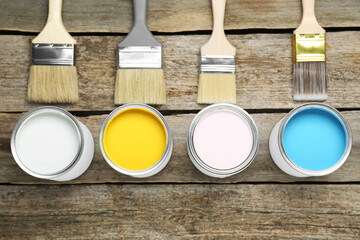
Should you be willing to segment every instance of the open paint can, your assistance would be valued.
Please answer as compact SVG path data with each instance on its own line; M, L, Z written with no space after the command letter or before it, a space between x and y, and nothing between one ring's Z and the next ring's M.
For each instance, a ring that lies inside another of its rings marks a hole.
M205 108L197 114L190 125L187 140L187 149L190 158L195 167L203 173L211 177L224 178L239 173L249 166L255 157L258 149L259 141L259 134L255 122L247 112L241 108L235 105L224 103L220 103L211 105Z
M329 174L335 171L341 167L347 159L350 153L352 145L352 135L350 127L348 123L342 114L334 108L324 104L318 103L310 103L299 106L291 111L274 126L270 135L269 144L270 152L273 159L277 166L287 174L297 177L321 176Z
M154 175L162 170L167 164L171 156L173 148L173 141L169 127L163 115L153 107L143 104L126 104L112 111L104 121L100 131L100 136L99 143L103 156L109 165L118 172L134 177L142 178Z
M92 162L94 151L94 144L92 136L87 127L65 110L57 107L47 106L34 109L22 116L16 124L11 137L11 150L16 163L27 173L35 177L45 179L57 181L68 181L76 178L83 174Z

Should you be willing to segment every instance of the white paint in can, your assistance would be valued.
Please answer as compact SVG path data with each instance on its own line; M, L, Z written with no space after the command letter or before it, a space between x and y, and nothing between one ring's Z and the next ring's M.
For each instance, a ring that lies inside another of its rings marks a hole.
M79 121L66 111L60 108L54 107L41 107L33 110L24 115L17 123L12 134L11 145L12 152L15 159L19 166L27 173L35 177L58 181L67 181L76 178L86 171L92 161L94 150L94 145L92 136L89 130Z

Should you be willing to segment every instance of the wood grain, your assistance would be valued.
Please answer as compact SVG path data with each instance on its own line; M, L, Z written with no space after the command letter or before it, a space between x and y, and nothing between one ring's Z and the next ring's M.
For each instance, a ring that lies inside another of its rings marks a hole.
M229 30L240 29L294 29L299 25L301 18L301 0L228 0L225 16L225 29ZM72 1L64 1L63 10L63 17L66 28L71 32L103 32L128 33L132 23L132 0L109 0L105 1L97 0L74 0ZM149 26L152 31L163 32L176 32L206 30L212 30L212 13L210 0L185 0L167 1L155 0L149 1L148 20ZM30 32L39 32L45 24L47 16L47 0L0 0L0 30L6 30ZM336 1L330 0L316 1L316 14L320 24L324 27L360 27L359 11L360 5L357 0Z
M237 49L237 104L246 109L290 109L300 104L292 100L292 34L246 34L244 35L230 35L229 40ZM76 52L76 64L78 71L80 95L80 103L73 105L58 105L67 109L79 111L110 111L116 107L113 102L116 67L116 44L123 38L110 36L85 36L76 38L78 44ZM159 40L165 44L164 55L165 74L168 103L157 108L164 110L197 110L204 106L196 104L199 49L208 39L209 35L179 35L177 36L158 36ZM360 108L360 87L358 79L360 75L358 47L360 43L360 32L341 32L327 33L327 67L329 79L329 97L326 103L339 108ZM0 40L3 46L0 50L0 97L0 112L14 112L25 111L40 105L26 102L27 83L30 61L30 42L31 36L11 35L0 35Z
M191 114L170 115L166 117L172 131L174 142L174 148L172 157L169 163L162 172L152 177L143 179L139 179L128 177L117 172L110 167L105 161L102 156L98 145L99 131L101 125L106 115L79 117L79 120L88 126L93 135L96 144L94 160L90 167L83 176L68 183L108 183L112 182L121 183L130 183L134 182L139 183L151 182L164 183L222 183L251 182L296 182L300 181L319 182L360 182L360 163L358 160L360 157L360 111L343 112L351 125L353 133L353 148L350 156L347 162L339 170L332 174L324 177L310 178L299 178L291 177L280 171L273 162L269 153L268 144L268 139L271 130L277 121L281 119L284 114L251 114L259 128L260 138L260 144L258 154L254 161L249 168L237 175L224 179L216 179L208 177L197 170L192 164L188 156L186 148L186 137L189 125L195 115ZM16 164L11 155L9 143L12 129L17 120L22 114L7 114L1 113L0 118L1 131L0 136L0 183L22 183L29 184L34 183L55 184L56 182L41 180L32 177L23 172Z
M360 186L355 185L201 185L111 185L45 186L0 186L0 238L5 239L42 239L47 238L78 239L221 239L358 239L360 235Z
M303 179L291 177L280 171L272 161L268 147L268 137L273 126L290 109L301 104L292 100L292 36L290 32L299 25L301 17L301 0L227 0L225 24L229 40L237 49L237 104L251 111L260 131L260 145L257 157L248 169L230 178L216 179L205 176L192 165L186 152L186 136L188 127L196 112L205 106L196 104L198 73L199 48L209 40L212 23L211 0L149 0L148 22L150 29L156 32L156 38L164 44L164 62L168 104L156 107L164 113L172 131L174 140L173 156L163 171L151 178L135 179L116 172L103 159L98 145L99 129L108 112L116 107L113 102L116 66L116 45L130 29L132 22L132 0L65 0L63 8L63 19L67 30L74 34L77 41L76 62L79 80L80 102L73 105L57 105L71 111L91 130L96 144L94 160L85 174L71 182L59 183L36 179L23 172L14 162L10 149L10 135L16 122L24 112L41 105L29 103L25 99L30 62L30 42L46 23L48 0L0 0L0 118L0 240L7 239L360 239L360 106L359 63L360 30L359 0L336 1L328 0L316 1L316 14L321 26L327 29L327 61L329 84L329 98L326 103L346 111L342 112L350 123L353 133L353 149L347 162L337 171L329 176Z

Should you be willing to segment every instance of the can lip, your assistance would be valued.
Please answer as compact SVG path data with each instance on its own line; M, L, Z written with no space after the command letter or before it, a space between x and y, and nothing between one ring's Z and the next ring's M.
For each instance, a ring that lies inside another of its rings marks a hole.
M255 157L258 151L259 143L259 136L258 129L252 117L245 110L240 107L233 104L225 103L217 103L206 107L199 112L195 117L191 123L188 131L187 142L187 148L190 158L196 167L200 167L211 175L219 177L227 177L239 173L245 169L251 164ZM212 167L207 164L200 158L196 152L194 145L193 138L194 132L199 121L205 116L212 111L221 110L221 109L228 110L240 115L249 125L251 129L253 137L253 145L251 151L246 160L237 166L229 169L219 169Z
M123 174L128 175L134 177L148 177L153 175L157 173L159 168L166 166L162 165L169 160L171 156L173 147L172 138L169 125L163 115L156 109L146 104L140 103L129 103L121 106L115 109L107 116L102 125L100 130L99 141L100 148L103 156L107 163L115 170ZM110 120L118 114L118 113L127 109L132 109L134 108L138 108L147 110L151 112L161 121L165 128L167 139L166 147L163 154L159 160L155 164L150 167L146 169L135 171L126 169L119 166L114 163L107 155L104 148L103 143L103 136L107 125Z
M42 106L33 109L24 114L18 121L15 126L12 132L11 139L10 141L12 154L15 160L20 167L26 172L31 175L35 177L47 179L51 179L57 177L70 170L73 165L79 160L84 148L84 136L82 130L78 121L74 116L67 111L59 107L51 106ZM30 169L24 164L23 164L21 160L17 154L15 142L17 133L21 126L28 120L38 114L45 113L50 112L55 113L67 118L73 123L76 128L79 141L79 145L77 153L72 161L65 168L53 173L48 174L44 174L38 173Z
M341 167L345 162L349 156L351 151L352 145L352 132L349 124L342 114L335 108L326 104L322 103L310 102L312 103L306 103L299 106L293 109L283 118L279 129L278 138L278 142L281 154L287 164L298 172L308 176L323 176L332 173ZM285 151L283 144L283 134L285 127L291 118L298 112L305 109L309 109L310 108L319 108L328 111L338 117L341 122L346 130L347 138L347 144L344 153L340 159L334 165L329 168L322 170L311 170L305 169L299 166L292 161L288 156Z

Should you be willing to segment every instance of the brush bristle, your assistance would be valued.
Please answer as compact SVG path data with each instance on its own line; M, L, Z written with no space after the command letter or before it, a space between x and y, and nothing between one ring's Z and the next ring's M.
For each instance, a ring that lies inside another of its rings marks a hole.
M163 69L118 69L116 77L115 96L114 100L115 104L132 103L162 104L165 104L166 102L165 81Z
M201 104L207 104L223 102L232 103L236 103L236 85L235 74L231 74L209 73L201 73L200 75L198 87L198 93L197 102Z
M301 62L299 63L294 63L293 73L293 77L294 101L323 101L327 99L327 85L326 62Z
M30 69L30 75L28 85L28 100L32 102L49 103L74 103L78 101L78 82L77 78L76 67L72 66L53 66L37 65L33 65Z

